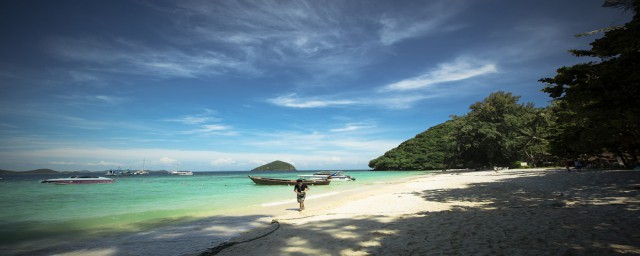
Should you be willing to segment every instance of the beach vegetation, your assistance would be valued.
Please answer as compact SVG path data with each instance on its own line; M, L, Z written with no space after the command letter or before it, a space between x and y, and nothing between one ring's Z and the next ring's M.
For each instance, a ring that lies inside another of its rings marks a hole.
M528 159L534 162L533 156L547 152L546 134L553 120L548 116L544 108L536 108L533 103L518 103L521 97L505 92L495 92L480 102L475 103L470 106L470 112L464 116L453 116L456 125L453 136L454 140L451 156L447 161L449 167L457 166L464 167L512 167L517 160Z
M513 167L516 161L526 159L530 162L535 163L535 156L542 154L547 154L548 142L546 138L554 119L547 108L537 108L531 103L519 103L520 97L507 92L496 92L491 94L481 102L476 102L470 106L470 112L463 116L452 116L451 120L433 127L402 143L397 147L388 151L384 155L370 161L369 166L376 170L427 170L453 168L478 168L498 166L503 167Z
M571 66L558 68L555 77L539 79L545 84L543 91L549 94L554 100L551 109L557 120L554 135L550 137L551 152L556 155L570 159L583 155L591 155L610 152L625 159L625 155L631 156L633 163L637 163L640 146L640 72L640 18L638 14L640 1L607 1L606 6L622 7L635 12L634 19L622 26L611 27L579 35L580 37L604 33L602 37L593 41L589 50L570 50L571 54L582 58L586 57L589 61Z

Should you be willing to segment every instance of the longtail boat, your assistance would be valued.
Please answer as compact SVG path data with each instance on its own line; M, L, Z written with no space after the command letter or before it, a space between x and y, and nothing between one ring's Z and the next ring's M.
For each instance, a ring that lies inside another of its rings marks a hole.
M247 176L258 185L294 185L296 184L296 180L283 179L271 178L261 177L251 176ZM312 185L329 185L331 181L326 179L322 180L323 179L314 180L302 180L303 184Z

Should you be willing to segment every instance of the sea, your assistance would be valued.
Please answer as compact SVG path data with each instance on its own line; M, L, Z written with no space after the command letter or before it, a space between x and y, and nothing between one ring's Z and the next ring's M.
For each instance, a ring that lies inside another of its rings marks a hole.
M5 247L10 245L43 239L73 240L78 238L105 234L143 232L168 225L174 225L178 222L250 212L268 205L288 204L292 207L297 207L291 188L286 186L257 185L249 179L248 175L278 178L296 179L297 175L312 174L314 171L278 172L266 172L254 173L242 171L232 172L194 172L194 176L179 176L156 173L146 175L112 176L116 181L110 184L60 185L39 182L44 179L68 177L70 174L22 175L2 175L0 182L0 246ZM345 171L349 175L355 177L355 181L335 181L327 186L316 186L312 188L312 196L340 196L341 192L360 187L365 188L370 185L425 174L425 172L409 171Z

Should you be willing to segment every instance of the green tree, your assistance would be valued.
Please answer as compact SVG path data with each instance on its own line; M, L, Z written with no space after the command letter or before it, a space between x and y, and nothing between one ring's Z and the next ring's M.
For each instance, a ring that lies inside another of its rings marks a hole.
M544 152L546 142L545 133L550 122L545 111L535 108L532 103L518 104L520 97L504 92L495 92L480 102L475 103L470 106L471 111L467 115L460 117L452 117L456 120L454 150L448 164L455 166L476 167L487 166L512 166L515 161L533 157L536 152Z
M540 79L547 84L543 90L556 100L554 111L557 117L558 125L555 129L559 134L551 139L552 152L568 155L590 154L608 151L619 154L630 153L636 162L640 146L640 73L640 18L638 14L640 0L632 1L606 1L605 6L621 6L633 10L634 18L623 26L604 29L604 36L592 42L590 50L570 50L573 56L595 58L599 60L557 69L556 77Z
M531 103L523 104L518 103L520 97L504 92L495 92L481 102L474 103L470 107L471 111L464 116L453 116L451 120L433 127L402 143L397 147L388 151L383 155L369 162L369 167L378 170L426 170L452 168L491 166L511 166L516 160L531 159L537 154L546 152L549 127L553 122L548 109L537 109Z

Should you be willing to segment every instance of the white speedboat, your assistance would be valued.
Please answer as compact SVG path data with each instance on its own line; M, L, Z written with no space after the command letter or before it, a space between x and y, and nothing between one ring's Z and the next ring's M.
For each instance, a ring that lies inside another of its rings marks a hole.
M350 176L341 171L322 171L320 172L315 172L314 174L310 175L299 175L300 178L305 179L328 179L334 181L355 181L355 177Z
M174 175L188 176L193 175L193 172L191 171L171 171L173 172L169 172L169 174Z
M92 176L70 176L72 177L64 178L46 179L41 181L40 183L66 184L90 184L109 183L113 183L114 179L104 177Z

